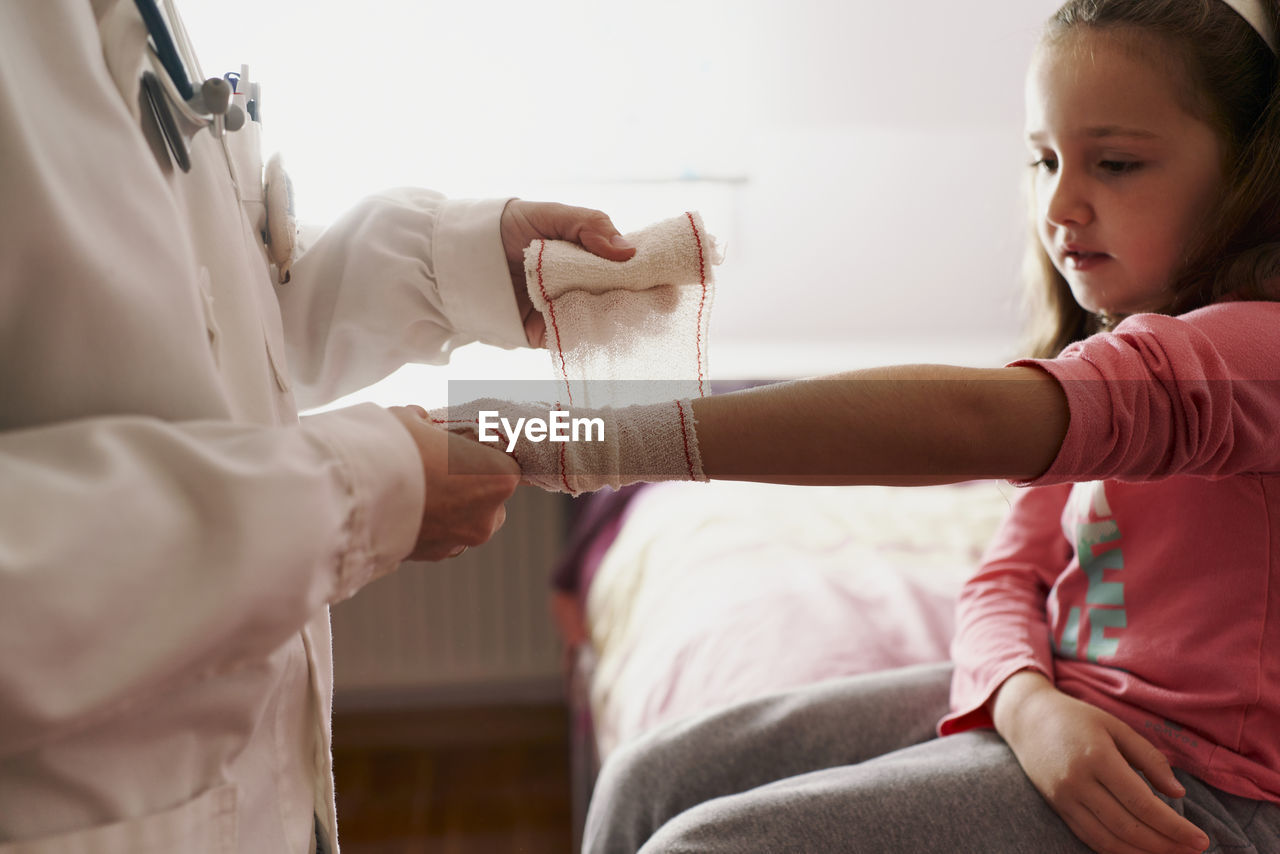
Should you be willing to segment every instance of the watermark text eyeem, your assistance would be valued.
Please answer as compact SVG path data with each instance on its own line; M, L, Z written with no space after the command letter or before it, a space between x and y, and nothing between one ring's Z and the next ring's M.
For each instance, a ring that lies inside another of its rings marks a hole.
M530 442L604 441L604 420L600 418L571 418L570 413L562 410L551 410L546 419L535 417L518 417L514 424L496 410L481 410L477 413L478 441L499 443L505 434L507 441L506 452L513 452L521 435Z

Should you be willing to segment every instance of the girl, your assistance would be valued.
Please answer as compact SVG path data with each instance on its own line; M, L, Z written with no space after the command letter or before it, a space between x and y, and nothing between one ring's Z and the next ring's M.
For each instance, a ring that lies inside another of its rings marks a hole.
M615 753L602 770L586 827L586 852L1136 852L1280 851L1280 552L1280 440L1280 302L1275 302L1280 244L1280 93L1272 0L1070 0L1050 22L1027 76L1027 113L1042 324L1032 358L995 371L922 366L887 368L694 401L614 412L605 435L621 437L604 457L596 446L574 445L565 463L518 456L529 479L576 491L639 476L905 484L1006 476L1026 486L962 596L953 663L853 678L761 700L667 728Z

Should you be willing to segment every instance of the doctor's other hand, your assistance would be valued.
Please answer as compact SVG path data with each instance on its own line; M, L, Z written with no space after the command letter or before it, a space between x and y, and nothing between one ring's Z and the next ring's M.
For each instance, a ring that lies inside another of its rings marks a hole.
M416 547L407 559L437 561L456 556L470 546L480 545L489 540L505 521L505 503L520 482L519 465L504 453L443 430L425 420L426 412L418 407L392 407L391 411L409 431L420 451L425 479L425 504Z
M989 706L996 729L1009 746L1033 785L1080 840L1099 854L1149 852L1153 854L1186 854L1204 851L1211 842L1204 832L1156 795L1156 791L1175 801L1186 794L1164 755L1153 744L1115 716L1058 690L1044 675L1033 671L1021 671L1008 678L998 690Z
M620 234L606 214L596 210L554 203L532 202L516 199L507 203L500 220L500 231L518 307L530 347L545 346L545 322L540 312L535 309L529 297L524 269L524 250L534 239L564 240L576 243L597 256L612 261L626 261L635 255L635 247Z

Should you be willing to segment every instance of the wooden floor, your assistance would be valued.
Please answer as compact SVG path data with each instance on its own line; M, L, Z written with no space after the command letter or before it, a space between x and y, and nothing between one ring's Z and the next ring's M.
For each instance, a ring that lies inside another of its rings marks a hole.
M335 715L333 746L340 842L344 854L567 854L571 848L571 814L567 709L558 705L507 707L455 708L385 712L341 712Z

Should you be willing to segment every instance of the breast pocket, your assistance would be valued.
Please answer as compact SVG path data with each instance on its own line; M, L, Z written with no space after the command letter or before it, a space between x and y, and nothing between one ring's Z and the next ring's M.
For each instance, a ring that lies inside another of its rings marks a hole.
M86 830L44 838L0 845L0 854L177 854L231 854L237 850L237 794L235 786L229 784L208 791L192 800L162 812Z

